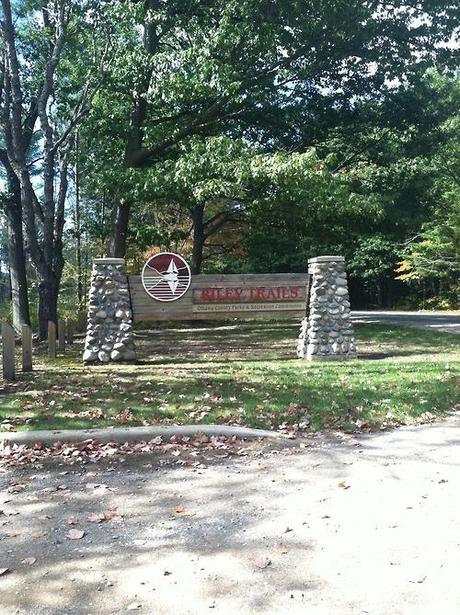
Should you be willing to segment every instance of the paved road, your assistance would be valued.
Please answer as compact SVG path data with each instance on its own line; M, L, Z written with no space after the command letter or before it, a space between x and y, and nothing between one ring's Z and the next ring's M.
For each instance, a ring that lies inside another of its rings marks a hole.
M416 312L378 311L352 311L352 319L356 322L361 322L370 323L377 322L402 325L418 328L428 329L453 333L460 333L460 311L444 312L436 312L432 311Z
M0 475L0 533L0 569L7 567L12 571L0 577L1 615L103 615L135 612L159 615L248 614L371 615L457 615L460 611L460 561L459 470L460 416L455 415L445 423L360 437L319 435L295 444L296 454L257 451L250 456L231 459L201 454L191 466L166 465L161 457L131 457L123 461L99 462L82 466L57 463L27 471L9 470ZM119 518L94 523L94 513L116 509ZM84 537L74 540L65 537L69 530L85 530Z

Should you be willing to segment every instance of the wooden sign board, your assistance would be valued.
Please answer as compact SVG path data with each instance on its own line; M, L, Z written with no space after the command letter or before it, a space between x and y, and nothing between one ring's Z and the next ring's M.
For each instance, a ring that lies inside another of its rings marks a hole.
M193 277L189 289L185 295L176 301L168 303L157 301L146 292L142 284L140 276L129 276L129 282L134 321L163 320L207 320L278 318L303 318L306 313L308 291L307 287L309 278L307 272L298 274L252 274L198 275Z

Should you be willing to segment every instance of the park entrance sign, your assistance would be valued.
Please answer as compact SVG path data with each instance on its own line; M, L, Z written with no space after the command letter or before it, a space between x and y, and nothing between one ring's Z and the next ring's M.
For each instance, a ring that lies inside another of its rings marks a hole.
M301 324L297 350L298 356L309 360L354 358L355 354L347 284L343 257L328 256L309 259L309 273L201 275L191 276L188 264L181 256L173 253L160 253L152 257L145 263L141 275L126 276L124 259L106 258L94 259L85 349L83 358L85 362L105 362L135 359L133 328L134 322L176 320L211 320L281 318L300 320Z
M205 320L234 318L241 319L281 317L279 318L302 318L306 314L308 274L298 274L197 275L192 278L187 291L180 296L179 300L164 299L171 294L166 290L161 291L159 297L155 296L156 287L150 292L146 292L145 276L129 276L129 283L134 321L168 320ZM159 283L164 287L167 281Z

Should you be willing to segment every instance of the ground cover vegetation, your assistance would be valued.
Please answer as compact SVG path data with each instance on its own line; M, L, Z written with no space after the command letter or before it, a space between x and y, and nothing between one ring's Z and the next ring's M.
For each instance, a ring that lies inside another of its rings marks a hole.
M298 326L293 324L275 322L263 324L231 325L138 331L139 364L135 365L98 366L84 371L81 367L81 345L52 361L37 356L38 366L33 375L21 377L20 381L2 385L0 406L0 430L60 429L126 425L213 423L279 429L287 433L325 429L342 429L352 431L367 431L439 419L458 407L460 376L460 341L458 335L383 325L358 324L355 331L361 358L349 362L309 363L293 358Z
M122 2L76 0L1 0L0 139L1 279L4 314L9 310L16 327L33 319L43 339L47 321L85 308L91 258L106 254L125 256L134 272L150 250L176 249L190 259L194 272L303 271L310 256L336 252L347 256L354 305L458 307L459 189L459 158L458 3L444 0L413 0L388 4L375 0L290 2L282 1L134 0Z

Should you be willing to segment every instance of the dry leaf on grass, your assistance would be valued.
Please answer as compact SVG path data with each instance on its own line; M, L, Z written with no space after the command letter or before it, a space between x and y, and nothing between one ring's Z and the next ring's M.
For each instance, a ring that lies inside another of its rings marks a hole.
M24 564L31 566L32 565L36 562L36 558L32 557L30 557L22 560L21 563Z

